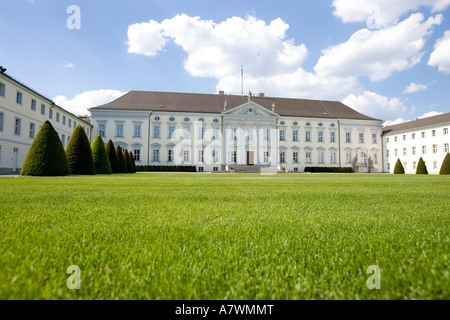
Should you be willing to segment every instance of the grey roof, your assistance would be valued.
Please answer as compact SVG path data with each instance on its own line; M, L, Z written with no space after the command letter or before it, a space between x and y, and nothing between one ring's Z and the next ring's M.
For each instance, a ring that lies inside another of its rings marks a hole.
M431 117L424 118L406 122L400 124L389 126L383 128L383 134L396 133L394 132L406 131L415 129L425 127L447 123L450 123L450 112L447 113Z
M248 96L186 93L132 91L123 96L110 103L92 108L92 110L99 110L103 109L112 110L164 111L181 112L214 113L219 113L223 112L225 100L227 101L227 108L228 110L248 102ZM280 98L252 96L251 100L256 103L271 111L274 102L276 107L274 112L282 116L312 117L319 118L369 120L380 120L362 114L339 102L331 101Z

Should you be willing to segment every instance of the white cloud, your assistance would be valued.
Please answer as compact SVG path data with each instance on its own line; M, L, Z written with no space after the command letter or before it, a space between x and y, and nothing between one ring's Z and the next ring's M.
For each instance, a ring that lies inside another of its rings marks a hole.
M426 113L423 115L417 118L420 119L436 116L444 113L440 112L432 111L427 113Z
M128 26L128 53L133 53L140 54L148 56L155 56L158 52L164 48L166 41L162 34L162 27L156 22L152 20L148 23L139 23Z
M450 31L446 31L442 38L438 39L434 47L434 50L430 56L429 60L428 65L438 67L438 70L445 73L450 74Z
M342 102L352 108L362 113L376 118L383 119L390 119L401 116L405 112L408 110L402 101L395 97L393 98L389 98L370 91L365 91L364 93L355 95L356 94L351 94L346 97Z
M425 6L431 8L433 12L441 12L450 6L450 0L366 0L334 0L333 3L334 10L333 14L341 19L344 23L349 22L365 22L369 19L374 18L376 19L375 23L381 27L385 27L391 25L396 24L404 14L418 10L420 7Z
M405 122L414 121L412 120L405 120L401 118L397 118L396 120L392 121L387 121L382 124L383 127L395 125L400 124ZM426 113L423 115L419 117L417 117L417 119L421 119L438 115L443 114L442 112L431 111L431 112Z
M110 102L118 98L126 93L115 90L93 90L91 91L86 91L82 93L75 96L74 98L70 99L62 95L57 96L53 100L57 105L71 112L76 115L85 115L89 114L88 109L93 107L102 105Z
M409 93L413 93L421 91L423 91L427 90L427 86L422 84L412 83L402 92L406 94Z
M392 121L390 120L386 121L381 125L384 127L391 126L399 124L406 122L407 121L401 118L396 118L398 119Z
M441 23L444 17L440 14L430 18L423 22L424 18L423 14L419 13L413 15L396 25L382 30L374 30L362 29L353 34L347 42L331 47L323 51L323 55L319 60L314 69L318 75L327 77L332 76L336 77L359 76L364 76L373 81L383 81L396 71L402 71L412 67L419 63L424 53L421 51L425 44L425 37L431 33L433 26Z

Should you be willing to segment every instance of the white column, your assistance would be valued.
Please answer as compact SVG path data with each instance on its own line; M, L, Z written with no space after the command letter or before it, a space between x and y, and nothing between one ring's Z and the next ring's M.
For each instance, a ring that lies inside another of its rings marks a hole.
M256 134L254 138L256 139L256 149L254 155L254 161L255 165L260 165L260 131L260 127L258 126L256 126Z
M237 129L237 140L238 138L237 145L238 161L237 161L239 165L246 165L246 157L245 138L245 128L239 125Z
M272 126L270 132L271 130L271 165L272 167L276 167L278 166L279 154L277 139L278 137L277 130L276 126Z
M228 150L227 152L228 136L228 124L224 124L223 126L222 139L222 160L223 158L222 164L226 166L228 163L227 158Z

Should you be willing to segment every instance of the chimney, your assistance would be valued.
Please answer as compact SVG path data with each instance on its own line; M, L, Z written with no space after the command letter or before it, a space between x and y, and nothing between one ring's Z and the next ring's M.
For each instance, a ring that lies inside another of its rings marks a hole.
M220 92L219 90L219 95L224 95L225 93L225 92L221 90Z
M265 93L259 93L259 97L265 97Z

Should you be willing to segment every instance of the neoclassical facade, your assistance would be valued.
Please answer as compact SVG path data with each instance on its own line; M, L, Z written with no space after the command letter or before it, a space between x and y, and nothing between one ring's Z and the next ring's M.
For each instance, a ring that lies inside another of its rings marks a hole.
M382 121L362 114L339 102L265 97L261 94L257 96L240 96L220 94L203 94L132 91L113 102L90 109L93 131L104 138L105 142L111 139L115 144L132 151L138 165L195 165L198 171L206 171L210 172L227 170L233 167L258 166L292 172L303 172L306 167L355 167L360 172L383 172Z

